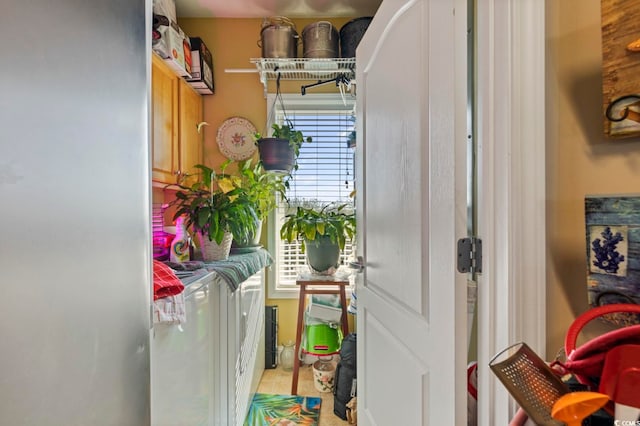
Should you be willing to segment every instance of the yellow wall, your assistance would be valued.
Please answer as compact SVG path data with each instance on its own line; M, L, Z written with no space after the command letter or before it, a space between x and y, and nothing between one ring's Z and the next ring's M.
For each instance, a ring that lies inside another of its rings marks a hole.
M588 194L607 194L640 193L640 139L610 140L604 137L602 118L602 94L600 1L565 0L547 2L546 113L547 238L548 242L547 271L547 358L552 359L563 344L566 331L576 316L588 309L586 285L586 254L584 207L584 197ZM586 335L592 337L603 331L601 326L591 330ZM640 75L637 84L640 90Z
M187 35L201 37L213 55L215 94L204 96L204 119L211 125L205 127L204 140L204 163L211 167L216 167L226 159L219 152L216 140L217 130L224 120L233 116L242 116L252 122L259 132L265 132L267 106L262 85L259 80L257 73L226 73L224 69L255 69L255 65L249 62L251 58L260 58L262 49L257 45L260 38L262 19L200 18L180 19L179 24ZM284 93L300 93L300 82L287 82L281 86ZM305 26L319 20L315 19L294 19L299 34ZM338 29L352 18L340 18L330 19L322 18L330 21ZM313 93L332 91L331 84L313 89ZM299 56L301 57L302 49L299 45Z
M204 163L210 167L217 168L225 159L218 149L216 138L217 130L224 120L233 116L241 116L251 121L259 132L265 132L267 106L263 88L257 73L225 73L225 69L256 69L249 59L261 57L261 49L257 43L260 38L262 19L197 18L179 19L179 25L187 35L201 37L212 53L213 57L215 95L204 95L204 120L211 125L205 127L204 140ZM266 299L266 305L279 305L279 341L295 340L295 326L297 315L297 299ZM352 18L324 18L320 19L294 19L298 33L302 33L303 28L307 25L320 20L329 20L338 30ZM300 85L312 82L282 82L282 93L300 93ZM335 85L328 84L314 88L312 93L335 92ZM302 58L302 46L300 42L298 56ZM354 330L352 318L350 318L350 329ZM274 88L271 84L268 89L273 92ZM263 241L267 233L264 228Z

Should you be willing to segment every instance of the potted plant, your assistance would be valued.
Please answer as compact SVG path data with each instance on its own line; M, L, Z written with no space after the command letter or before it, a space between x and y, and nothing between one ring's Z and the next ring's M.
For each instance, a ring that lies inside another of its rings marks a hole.
M307 256L307 261L311 269L317 273L330 275L334 274L339 265L340 252L344 249L347 240L354 237L356 229L355 214L351 206L347 204L336 205L332 203L319 208L298 206L293 213L286 215L285 220L280 230L280 238L290 243L297 239L301 239L301 249Z
M301 131L295 130L291 122L283 125L272 124L272 137L263 137L258 133L255 134L256 143L258 147L261 161L265 170L270 171L284 173L290 173L293 169L297 169L296 159L299 155L301 147L303 143L312 141L311 137L304 137Z
M221 173L217 173L212 169L203 165L195 165L197 169L201 170L201 178L195 183L190 186L173 184L168 187L177 187L175 198L169 205L177 207L173 219L185 215L185 225L192 228L199 238L200 246L205 261L226 259L229 255L232 239L247 239L250 233L255 233L257 217L254 207L254 203L249 199L246 189L242 188L240 177L225 174L225 170L231 161L226 161L221 167Z
M248 159L239 163L239 172L241 181L240 186L244 189L249 200L252 204L257 217L257 221L255 233L250 234L247 239L234 238L233 243L233 247L238 248L250 248L259 246L262 224L272 210L276 209L278 196L286 200L286 190L289 186L288 181L288 176L284 176L280 174L268 173L264 168L261 162L254 163L252 159Z

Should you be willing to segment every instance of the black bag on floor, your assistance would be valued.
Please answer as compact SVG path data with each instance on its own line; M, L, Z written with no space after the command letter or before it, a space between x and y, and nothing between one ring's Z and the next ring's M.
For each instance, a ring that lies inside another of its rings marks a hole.
M334 414L344 420L347 420L347 404L356 394L356 333L351 333L343 340L340 351L340 361L337 366L335 375L334 398Z

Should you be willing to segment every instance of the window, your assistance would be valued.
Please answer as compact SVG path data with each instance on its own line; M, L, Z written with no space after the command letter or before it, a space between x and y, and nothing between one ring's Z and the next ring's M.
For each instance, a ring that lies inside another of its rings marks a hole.
M340 95L314 95L308 94L304 96L298 95L283 95L283 102L287 117L293 124L296 129L302 131L305 137L311 136L314 142L303 144L298 159L299 169L294 172L287 195L290 204L294 209L296 205L333 202L353 204L353 200L350 196L354 189L354 150L348 147L348 137L354 130L354 101L350 100L344 104ZM297 288L295 281L300 271L306 268L305 256L301 251L299 242L286 243L280 239L279 232L283 218L287 213L284 201L270 218L270 247L274 248L275 265L271 268L268 297L273 298L297 297ZM273 117L273 121L281 124L284 120L284 112L279 101L274 105L274 95L269 95L268 106L275 110L269 112L269 117ZM342 262L349 258L352 252L352 245L348 242L342 254Z

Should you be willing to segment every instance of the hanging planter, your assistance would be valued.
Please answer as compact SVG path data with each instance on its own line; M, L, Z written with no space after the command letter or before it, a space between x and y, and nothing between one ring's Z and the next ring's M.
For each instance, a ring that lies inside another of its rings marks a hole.
M311 137L304 137L301 131L295 130L293 124L286 116L286 112L280 89L280 75L278 74L276 85L276 93L268 122L273 122L273 116L277 102L279 102L285 118L284 120L285 124L280 125L276 123L271 125L272 133L270 137L263 137L257 132L255 136L262 164L266 171L289 174L293 170L297 169L297 165L296 161L300 153L300 149L303 143L312 141Z
M306 142L308 143L312 141L311 137L304 137L301 131L294 130L292 123L282 125L272 124L272 137L263 138L259 136L257 143L260 155L260 159L265 170L273 172L285 173L289 173L296 168L296 160L299 155L302 144Z
M284 173L290 173L294 166L296 160L295 153L292 147L289 146L289 142L287 139L271 137L273 138L262 138L258 140L258 146L260 159L265 170L273 172Z

